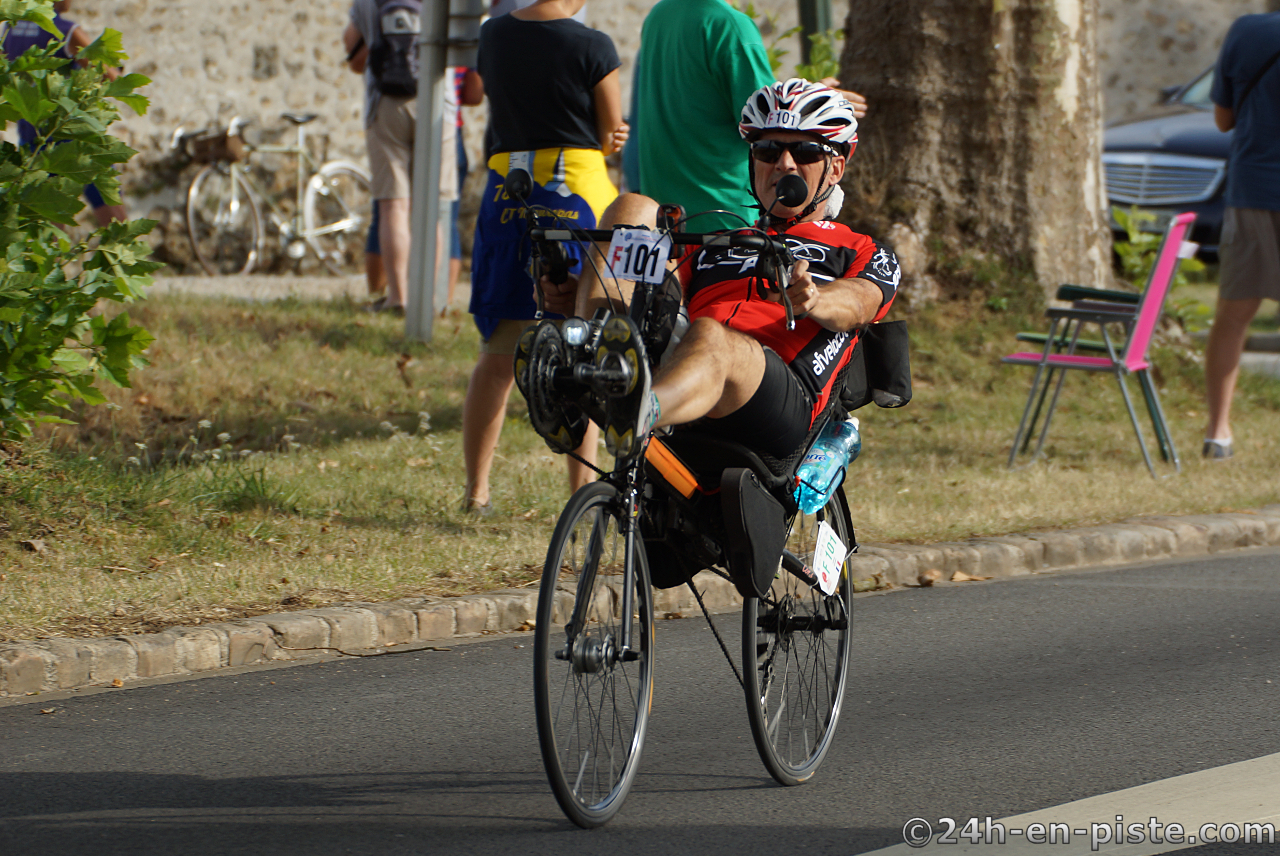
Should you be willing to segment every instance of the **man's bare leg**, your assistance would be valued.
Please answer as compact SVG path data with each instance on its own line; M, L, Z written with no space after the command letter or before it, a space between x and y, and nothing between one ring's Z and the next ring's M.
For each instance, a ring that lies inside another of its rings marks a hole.
M760 385L765 371L764 348L755 340L710 318L699 318L693 322L652 385L652 390L658 401L660 413L654 427L683 424L705 416L721 418L737 410L749 401Z
M404 307L411 247L410 222L410 199L378 199L380 217L379 240L387 279L386 308Z
M1261 305L1261 299L1246 299L1232 300L1219 298L1207 343L1205 369L1208 415L1205 439L1229 440L1232 436L1229 422L1231 405L1238 376L1241 356L1247 338L1249 325Z

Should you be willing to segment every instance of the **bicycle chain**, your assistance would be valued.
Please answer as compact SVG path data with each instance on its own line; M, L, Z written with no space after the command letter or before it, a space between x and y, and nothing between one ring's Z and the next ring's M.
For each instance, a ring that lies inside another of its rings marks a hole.
M693 593L723 654L726 658L738 681L745 691L745 683L736 663L731 656L708 611L699 592L691 580L687 580L686 584Z

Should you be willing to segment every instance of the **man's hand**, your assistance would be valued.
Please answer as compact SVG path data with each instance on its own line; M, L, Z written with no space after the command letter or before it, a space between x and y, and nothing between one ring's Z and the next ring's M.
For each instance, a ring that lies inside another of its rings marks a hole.
M791 283L787 291L796 318L807 317L826 329L835 332L844 332L871 322L879 310L882 297L879 287L864 279L840 279L818 284L810 275L808 261L800 260L793 265ZM776 292L770 292L769 299L775 302L781 302L781 296Z
M855 92L841 89L839 80L833 77L823 78L821 83L835 90L843 96L852 106L855 117L859 119L863 118L867 112L867 102L865 97Z
M578 277L570 272L565 283L558 284L552 283L545 274L539 279L539 286L542 291L545 311L571 317L575 311L575 304L578 285Z
M798 318L812 316L821 301L820 289L808 273L808 261L800 260L793 265L791 283L786 293L790 299L794 315ZM771 298L780 302L781 298L771 295Z

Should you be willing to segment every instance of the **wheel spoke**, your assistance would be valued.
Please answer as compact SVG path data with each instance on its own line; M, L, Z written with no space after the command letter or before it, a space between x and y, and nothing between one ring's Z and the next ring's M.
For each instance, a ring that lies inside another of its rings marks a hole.
M312 178L305 191L303 214L303 237L324 266L334 274L354 274L362 270L365 233L371 220L372 200L367 178L352 167L337 163L323 165L320 173Z

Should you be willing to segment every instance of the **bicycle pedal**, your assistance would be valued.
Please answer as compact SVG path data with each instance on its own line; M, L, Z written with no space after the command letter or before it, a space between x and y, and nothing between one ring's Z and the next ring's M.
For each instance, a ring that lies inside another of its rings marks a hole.
M609 352L603 358L590 379L591 387L596 394L609 397L623 397L632 389L635 367L623 354L616 352Z

